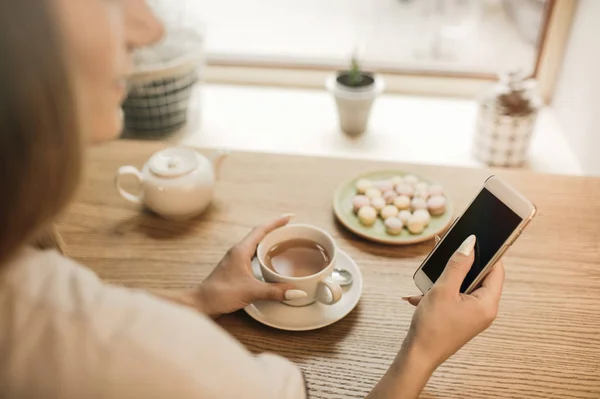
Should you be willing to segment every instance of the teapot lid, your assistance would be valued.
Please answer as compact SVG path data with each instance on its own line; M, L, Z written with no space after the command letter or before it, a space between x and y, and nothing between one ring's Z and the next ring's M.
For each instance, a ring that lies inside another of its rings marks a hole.
M148 163L149 168L152 173L161 177L170 178L175 178L187 174L199 167L199 164L196 150L185 148L178 148L169 148L155 153L150 159Z

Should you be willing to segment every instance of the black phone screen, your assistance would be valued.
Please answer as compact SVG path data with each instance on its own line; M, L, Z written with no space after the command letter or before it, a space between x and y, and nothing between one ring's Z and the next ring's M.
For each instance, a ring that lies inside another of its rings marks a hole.
M476 235L475 260L461 287L461 292L465 292L522 221L522 218L503 203L488 190L484 188L438 246L423 266L422 270L434 284L438 279L450 258L464 240L472 234Z

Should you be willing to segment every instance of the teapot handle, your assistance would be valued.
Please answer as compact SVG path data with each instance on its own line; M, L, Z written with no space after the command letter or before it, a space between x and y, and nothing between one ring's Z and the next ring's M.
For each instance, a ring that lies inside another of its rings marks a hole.
M143 181L142 175L138 169L133 166L128 165L120 167L116 176L115 177L115 185L120 195L127 200L133 203L138 204L142 204L142 197L139 195L135 195L128 192L124 190L121 186L121 178L127 175L131 175L135 176L139 184L141 185Z

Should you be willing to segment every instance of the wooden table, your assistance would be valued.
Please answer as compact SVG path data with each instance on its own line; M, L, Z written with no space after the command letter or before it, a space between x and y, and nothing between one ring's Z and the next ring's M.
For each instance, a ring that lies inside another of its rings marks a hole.
M261 154L235 153L225 160L212 209L196 221L183 223L167 222L144 212L119 197L112 185L116 168L127 163L142 166L148 157L164 145L159 143L118 141L90 150L86 178L81 191L59 225L69 255L90 267L109 282L139 287L187 287L200 282L217 263L228 248L241 239L253 226L285 212L296 212L297 220L322 226L333 234L341 248L354 257L362 270L365 282L363 296L357 308L342 321L318 331L295 333L279 331L261 325L242 312L221 318L218 322L253 351L274 351L298 363L307 375L312 398L363 398L385 371L399 349L414 310L399 297L417 292L411 275L432 247L432 242L402 248L372 244L350 234L335 222L330 205L335 186L358 173L385 168L403 168L443 183L460 213L490 172L480 170ZM600 398L600 179L545 175L521 171L497 171L538 205L539 215L505 257L507 276L499 317L490 329L476 338L435 372L422 396L428 398Z

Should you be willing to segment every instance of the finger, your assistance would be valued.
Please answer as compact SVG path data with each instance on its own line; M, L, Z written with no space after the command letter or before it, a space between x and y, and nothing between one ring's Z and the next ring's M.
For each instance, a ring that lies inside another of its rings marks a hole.
M501 296L505 275L504 267L501 260L494 265L492 270L485 278L482 283L481 287L473 292L472 295L478 298L495 303L499 302Z
M266 235L276 229L284 226L289 223L294 214L286 214L277 218L266 224L257 227L252 230L242 241L239 245L243 249L249 252L248 256L252 256L258 245Z
M253 292L253 301L257 300L280 301L299 299L306 297L306 292L296 289L293 285L282 283L265 283L259 282Z
M420 296L415 296L403 297L402 299L414 306L418 306L423 297L423 295L418 295Z
M436 284L440 283L450 287L457 292L459 292L461 286L474 261L474 250L476 242L476 238L475 235L471 235L462 243L452 256L448 262Z
M441 238L437 235L436 234L434 238L435 240L435 244L438 244L441 240Z

